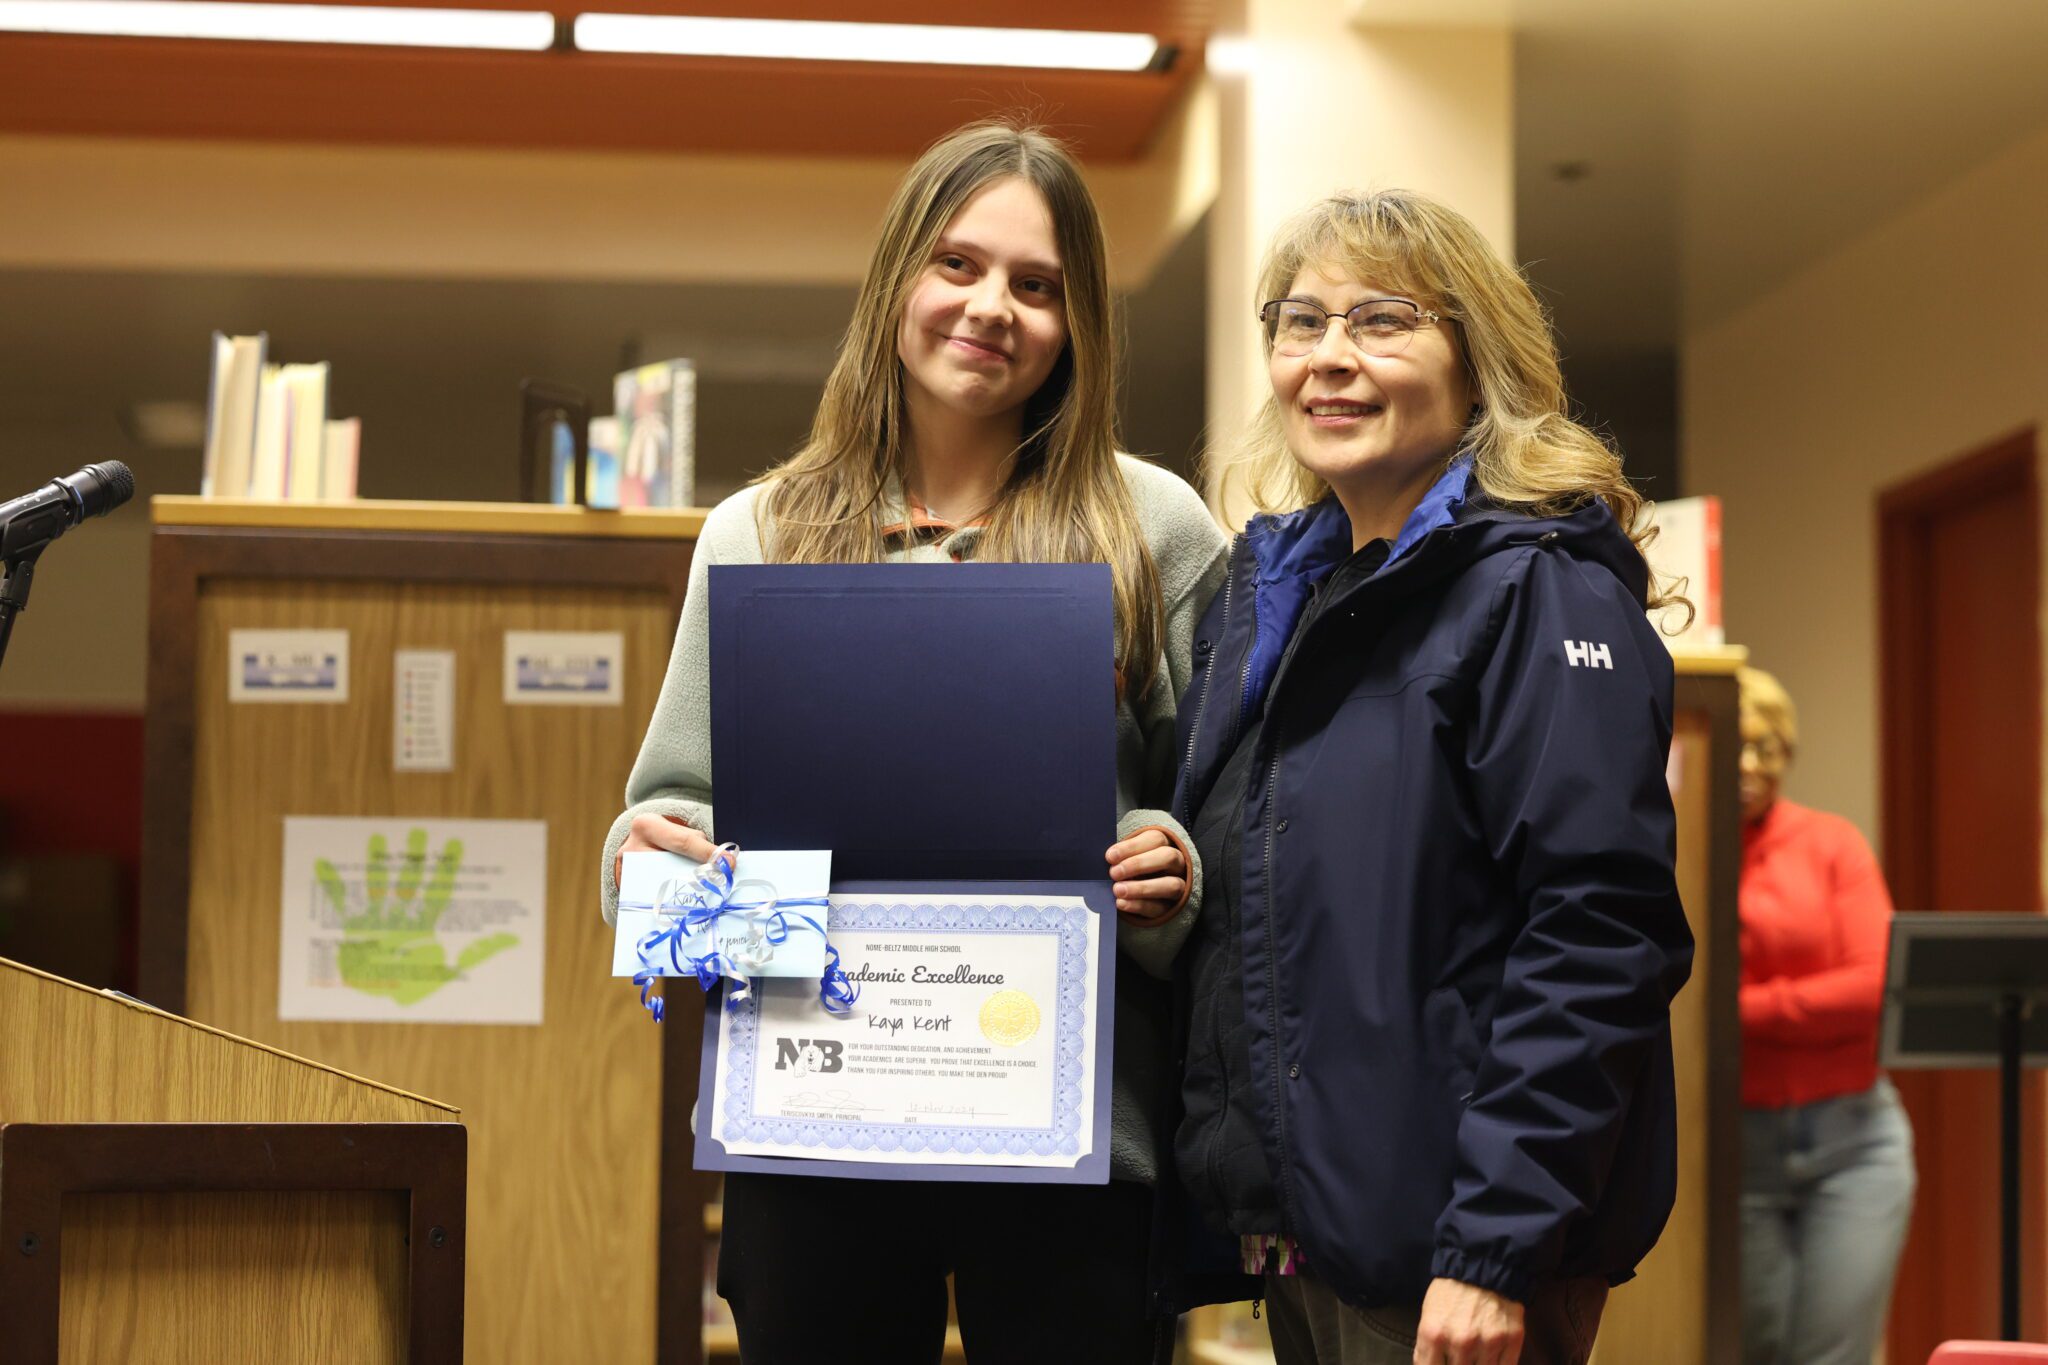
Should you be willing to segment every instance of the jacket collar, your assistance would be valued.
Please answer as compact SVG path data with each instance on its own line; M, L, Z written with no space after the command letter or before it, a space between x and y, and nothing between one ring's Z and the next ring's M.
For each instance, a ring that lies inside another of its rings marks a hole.
M1500 506L1472 490L1470 460L1456 458L1403 523L1389 555L1366 582L1398 577L1410 590L1495 552L1530 543L1551 544L1581 560L1602 564L1640 601L1646 598L1649 571L1641 556L1599 499L1562 516L1538 517ZM1244 536L1252 567L1252 624L1238 705L1239 727L1261 708L1314 589L1352 553L1352 529L1347 515L1333 495L1285 516L1262 515L1249 522ZM1417 553L1426 542L1443 545L1436 553ZM1362 582L1348 591L1366 591Z
M1353 552L1353 531L1348 516L1333 494L1287 516L1260 516L1247 525L1246 537L1255 568L1252 602L1254 627L1239 703L1239 724L1257 710L1277 672L1287 646L1307 606L1312 590ZM1432 532L1452 524L1465 499L1470 473L1469 460L1455 459L1404 522L1388 558L1375 570L1374 578L1388 571Z
M1333 493L1315 503L1286 515L1260 514L1246 526L1247 544L1258 567L1258 582L1274 586L1286 580L1300 580L1304 586L1321 580L1353 552L1351 522ZM1469 458L1455 458L1405 520L1381 571L1401 559L1433 531L1453 524L1467 499L1471 470Z
M1651 576L1644 558L1601 500L1594 498L1572 511L1542 517L1496 504L1471 485L1471 460L1461 456L1450 465L1404 522L1388 557L1373 577L1385 576L1415 558L1415 552L1437 532L1454 527L1462 548L1456 563L1470 562L1504 548L1540 541L1609 570L1638 601L1647 602ZM1312 505L1284 515L1260 514L1247 523L1245 541L1262 599L1271 597L1273 588L1286 583L1303 595L1352 553L1350 522L1332 494Z

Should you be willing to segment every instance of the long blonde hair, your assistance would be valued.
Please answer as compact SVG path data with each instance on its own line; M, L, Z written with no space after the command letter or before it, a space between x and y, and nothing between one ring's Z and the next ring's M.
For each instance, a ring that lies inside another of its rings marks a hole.
M1598 436L1571 418L1553 334L1539 301L1521 273L1501 260L1471 221L1447 206L1411 190L1335 194L1300 212L1281 227L1261 264L1259 302L1284 297L1303 269L1327 266L1412 297L1451 320L1456 345L1473 383L1477 406L1455 453L1471 457L1474 480L1490 500L1535 516L1560 515L1601 499L1640 554L1657 534L1646 516L1650 506L1624 477L1620 456ZM1277 400L1269 393L1236 456L1215 466L1216 486L1241 491L1260 511L1285 512L1316 502L1330 491L1326 483L1293 458L1284 439ZM1653 574L1648 606L1691 605Z
M1049 210L1062 269L1066 344L1047 380L1026 404L1023 431L1010 476L991 511L977 558L1021 562L1106 562L1112 570L1118 671L1126 697L1142 696L1154 677L1162 646L1158 574L1117 461L1115 398L1118 341L1099 217L1075 161L1058 142L1035 128L992 120L962 127L930 148L903 178L889 207L849 324L808 437L790 458L767 474L760 529L770 562L876 562L885 558L886 489L907 474L907 414L896 332L908 298L931 259L940 235L969 199L994 181L1017 176L1035 189Z

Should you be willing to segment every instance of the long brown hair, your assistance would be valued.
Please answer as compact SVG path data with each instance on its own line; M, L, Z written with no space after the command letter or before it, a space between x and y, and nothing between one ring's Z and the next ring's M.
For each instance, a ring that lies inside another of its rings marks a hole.
M885 558L886 489L907 474L907 414L896 332L909 294L930 263L941 233L970 198L994 181L1015 176L1033 187L1048 207L1062 268L1066 344L1049 377L1026 404L1022 438L976 555L982 559L1028 562L1106 562L1113 572L1117 663L1127 697L1145 694L1162 650L1158 575L1117 462L1115 403L1118 341L1099 217L1075 161L1058 142L1037 129L993 120L969 125L938 141L914 165L895 192L808 438L786 461L766 474L760 529L769 562L876 562Z
M1456 452L1471 457L1473 478L1492 501L1537 516L1558 515L1599 498L1641 553L1655 537L1648 504L1624 476L1620 456L1599 436L1571 418L1553 334L1539 301L1521 273L1499 258L1472 222L1446 205L1411 190L1335 194L1308 207L1280 227L1260 271L1260 302L1285 296L1302 269L1323 266L1408 294L1450 319L1479 404ZM1237 455L1215 469L1219 485L1227 480L1261 511L1289 511L1315 502L1329 492L1327 484L1293 458L1284 439L1277 402L1269 393ZM1679 605L1691 612L1680 582L1659 582L1653 571L1648 607Z

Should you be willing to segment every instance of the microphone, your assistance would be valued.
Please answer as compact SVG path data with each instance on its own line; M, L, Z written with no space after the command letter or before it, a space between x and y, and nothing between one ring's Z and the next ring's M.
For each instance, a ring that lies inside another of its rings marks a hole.
M16 560L38 553L42 548L87 517L102 516L132 498L135 477L123 462L111 461L88 465L74 474L54 480L35 491L0 505L0 564L12 565Z

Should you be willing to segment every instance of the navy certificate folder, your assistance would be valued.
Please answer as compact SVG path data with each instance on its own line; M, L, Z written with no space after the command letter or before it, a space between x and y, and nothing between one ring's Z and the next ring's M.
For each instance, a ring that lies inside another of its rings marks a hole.
M831 849L834 893L882 890L1080 896L1098 914L1097 1010L1092 1147L1074 1169L848 1161L730 1155L710 1132L720 993L708 995L696 1154L698 1168L897 1179L1103 1183L1108 1177L1115 913L1103 852L1116 837L1115 698L1111 580L1107 565L883 564L714 566L709 571L714 811L718 837L748 849Z

